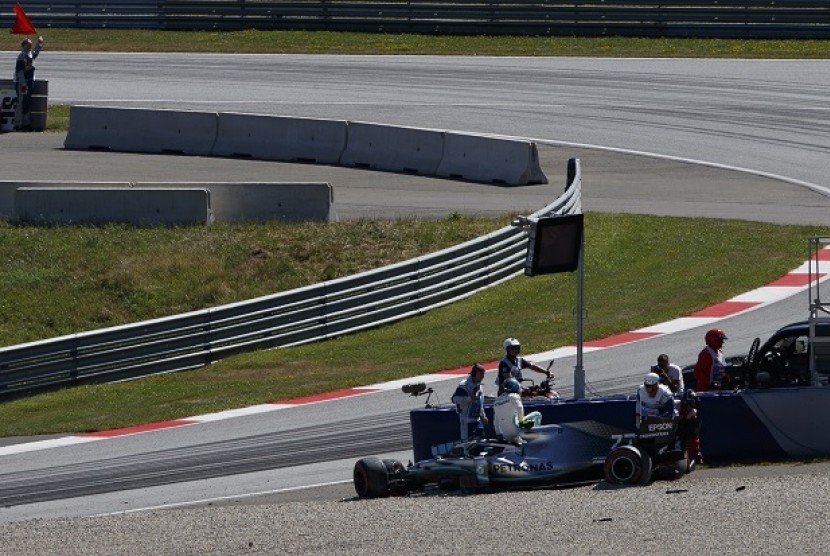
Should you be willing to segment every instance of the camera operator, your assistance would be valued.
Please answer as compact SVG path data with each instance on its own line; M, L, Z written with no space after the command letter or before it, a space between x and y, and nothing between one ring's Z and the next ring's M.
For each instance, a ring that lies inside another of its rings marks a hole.
M668 354L660 354L657 359L657 365L652 366L651 372L656 373L660 379L660 383L665 385L670 389L672 393L678 396L682 396L685 388L683 377L682 370L678 365L670 363Z

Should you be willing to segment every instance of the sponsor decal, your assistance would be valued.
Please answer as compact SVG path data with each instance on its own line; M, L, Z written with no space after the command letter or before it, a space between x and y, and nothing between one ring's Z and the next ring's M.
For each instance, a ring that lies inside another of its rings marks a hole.
M493 463L493 471L497 473L520 472L528 472L551 471L555 469L554 463L550 461L545 462L531 463L524 462L516 464L512 463Z
M671 431L656 431L654 432L649 432L640 434L639 439L665 438L669 437L672 435Z
M637 435L634 433L626 433L622 434L615 434L609 435L613 443L610 449L612 450L618 447L623 444L629 444L628 440L629 441L635 439Z
M8 87L0 86L0 131L13 131L15 115L18 101L14 87Z

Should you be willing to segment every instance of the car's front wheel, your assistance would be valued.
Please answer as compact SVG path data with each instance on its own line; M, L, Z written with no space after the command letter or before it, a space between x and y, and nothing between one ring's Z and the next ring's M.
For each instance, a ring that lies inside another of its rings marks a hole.
M387 466L384 461L377 457L368 457L360 459L356 462L353 473L353 479L355 490L358 496L362 498L373 498L388 497L390 493L389 484L389 476L387 470Z

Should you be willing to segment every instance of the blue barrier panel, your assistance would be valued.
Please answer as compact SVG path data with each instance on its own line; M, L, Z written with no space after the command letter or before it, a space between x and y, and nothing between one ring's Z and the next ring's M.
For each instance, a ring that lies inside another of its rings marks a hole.
M704 457L711 462L725 462L752 459L777 459L785 457L813 457L830 456L830 388L788 388L765 390L700 394L701 442ZM635 401L624 397L616 397L553 402L525 402L526 412L539 411L545 424L592 420L633 432L635 421ZM459 439L459 428L457 416L452 406L412 410L410 414L414 457L416 461L433 457L433 448ZM492 407L485 406L488 416L492 417ZM486 430L488 435L495 435L489 425Z
M701 427L700 432L701 448L705 461L724 462L746 459L777 459L788 455L775 440L768 429L748 407L741 393L720 393L716 394L700 393L700 407Z

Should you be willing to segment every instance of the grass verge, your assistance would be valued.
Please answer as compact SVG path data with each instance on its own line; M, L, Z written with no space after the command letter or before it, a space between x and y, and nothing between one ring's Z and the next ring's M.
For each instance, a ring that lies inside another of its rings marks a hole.
M454 36L313 31L266 31L208 32L90 29L50 29L44 32L47 51L144 52L204 52L245 54L278 53L402 55L551 56L713 58L827 58L827 43L821 40L676 39L670 38ZM19 42L9 39L9 49L16 48Z
M530 353L574 343L575 279L569 274L530 278L520 277L464 301L389 326L312 345L252 353L230 358L205 368L118 384L76 387L0 404L0 436L92 431L182 417L411 376L498 358L503 337L518 336ZM586 339L593 339L677 317L767 283L789 271L805 259L807 236L829 234L830 230L803 226L780 226L753 222L590 213L586 217ZM227 255L215 254L214 291L235 291L254 282L272 292L288 270L277 263L253 278L231 260L239 252L249 258L262 247L247 236L225 229L220 242ZM201 227L173 230L178 239L170 239L169 255L158 255L173 266L159 276L183 273L196 280L205 269L188 267L204 263L191 258L194 238L205 233ZM105 242L90 232L78 241L94 243L101 267L123 267L132 256L121 251L134 245L138 250L145 241L124 237ZM82 269L73 268L35 284L44 290L31 292L32 304L25 310L58 322L63 317L53 313L58 299L46 304L37 300L62 281L80 285L74 278ZM456 228L469 226L473 236L482 232L480 222L459 217L440 222L456 232L433 232L437 237L467 236ZM306 261L324 260L320 253L343 249L342 231ZM364 253L368 248L358 241L362 231L351 238L348 253ZM156 309L161 313L178 294L158 296ZM45 242L43 250L59 257L71 248L49 248ZM296 278L296 283L316 281L314 272ZM419 223L412 220L409 236L420 236ZM41 229L18 228L17 234L44 233ZM485 227L495 228L505 219L488 221ZM272 253L270 259L281 261L286 255ZM164 282L144 287L155 292ZM396 252L389 260L409 257ZM273 238L271 245L290 240ZM72 291L57 297L72 299ZM406 244L397 237L392 245ZM147 244L164 243L159 238ZM112 285L110 278L99 282Z

